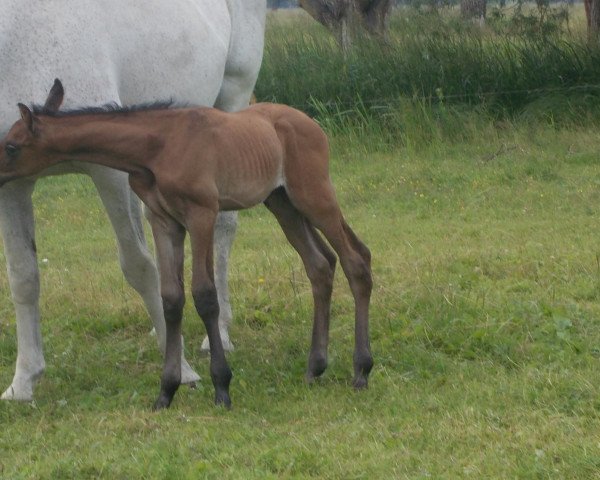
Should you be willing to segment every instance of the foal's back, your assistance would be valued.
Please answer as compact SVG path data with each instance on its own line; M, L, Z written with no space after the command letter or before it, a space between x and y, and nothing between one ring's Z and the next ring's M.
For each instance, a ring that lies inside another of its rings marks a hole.
M292 182L308 176L328 178L328 141L326 135L318 124L304 113L286 105L267 103L259 103L230 116L231 121L227 130L238 133L239 138L251 139L247 144L248 149L241 152L241 157L249 157L271 155L277 157L281 168L280 174L284 183Z
M282 153L282 183L291 199L304 203L312 204L315 200L321 198L325 195L333 200L335 196L329 175L328 165L329 153L328 139L322 129L315 121L299 110L284 105L264 103L255 105L240 113L251 117L255 116L265 119L270 125L278 139Z
M328 144L326 136L316 122L300 111L284 105L260 103L236 113L226 113L213 109L205 108L189 110L185 115L189 115L179 128L181 145L185 149L189 141L195 145L186 160L186 168L180 169L176 179L172 178L175 184L189 191L210 190L212 186L216 187L220 210L234 210L248 208L264 201L273 190L282 186L289 190L310 192L316 181L329 183L328 166ZM169 162L180 162L175 158L164 158Z

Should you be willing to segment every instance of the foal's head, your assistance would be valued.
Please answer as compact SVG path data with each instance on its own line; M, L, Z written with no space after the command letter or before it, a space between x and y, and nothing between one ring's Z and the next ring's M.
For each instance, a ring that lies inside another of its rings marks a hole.
M18 103L21 118L11 128L5 138L0 143L0 186L10 180L39 173L51 163L50 155L45 150L43 121L38 117L24 104ZM62 103L64 95L64 90L60 81L56 79L43 108L45 112L52 113L57 111Z

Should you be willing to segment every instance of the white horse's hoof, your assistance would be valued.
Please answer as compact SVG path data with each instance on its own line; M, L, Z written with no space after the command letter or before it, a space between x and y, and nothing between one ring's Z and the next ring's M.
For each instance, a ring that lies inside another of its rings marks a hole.
M200 381L201 377L197 374L189 364L186 359L182 355L181 368L181 384L193 384ZM154 327L149 334L151 336L156 337L157 333ZM183 338L182 341L183 344Z
M185 359L182 359L181 370L181 384L193 384L200 381L201 377L194 371Z
M3 393L0 398L2 400L7 400L25 402L29 402L33 401L33 391L29 392L15 389L12 385L6 389Z
M224 350L227 351L234 351L234 346L230 340L227 332L221 331L221 338ZM210 348L209 341L206 335L201 346L201 352L210 352Z

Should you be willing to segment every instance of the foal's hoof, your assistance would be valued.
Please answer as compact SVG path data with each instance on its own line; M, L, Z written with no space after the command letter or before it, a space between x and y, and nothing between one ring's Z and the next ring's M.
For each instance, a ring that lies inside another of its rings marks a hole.
M360 377L355 377L353 380L353 386L355 390L362 390L367 389L368 385L368 380L366 376L358 376Z
M368 350L364 351L358 350L354 355L354 374L353 387L357 390L365 390L368 386L368 376L372 369L374 364L372 355Z
M309 385L311 385L315 383L321 376L323 372L324 371L317 372L313 372L315 371L308 370L305 374L305 378L304 376L305 382Z
M158 399L155 402L153 406L153 411L158 411L163 409L170 408L169 407L171 403L171 399L169 399L165 396L164 395L160 395Z
M228 410L230 410L232 405L231 402L230 396L229 396L228 392L216 392L215 395L215 405L220 407L221 406L227 409Z
M310 383L314 382L315 379L319 377L323 374L327 367L327 357L322 355L310 355L309 359L307 372L305 376L307 382Z
M304 377L305 383L309 385L313 385L318 377L313 374L312 372L308 371L307 371Z

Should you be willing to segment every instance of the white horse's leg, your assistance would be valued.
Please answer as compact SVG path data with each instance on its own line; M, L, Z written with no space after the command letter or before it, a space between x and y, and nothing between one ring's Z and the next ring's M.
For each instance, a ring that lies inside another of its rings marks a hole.
M228 261L237 227L237 212L220 212L217 217L214 234L214 256L215 262L214 266L215 280L219 305L219 319L218 321L223 347L226 351L232 351L234 347L229 337L229 329L232 319L232 310L229 297L228 280ZM204 351L210 351L208 336L205 336L200 349Z
M264 28L266 5L265 0L251 0L241 4L241 11L236 11L232 19L233 32L222 85L214 106L224 111L233 112L241 110L248 106L258 75L262 59L264 42ZM220 310L219 319L219 328L224 349L233 351L233 345L230 340L228 331L232 320L232 311L229 299L228 278L228 261L237 226L237 212L222 212L218 215L215 227L214 241L215 251L215 285L217 289ZM207 351L209 347L208 337L204 337L201 349Z
M40 290L39 275L36 256L33 209L31 199L34 184L34 180L24 179L6 185L0 189L0 225L3 236L8 275L12 298L16 312L17 336L17 357L15 374L11 385L2 393L1 399L28 401L33 400L33 392L36 382L44 372L45 364L40 327L39 294Z
M161 352L165 354L166 337L165 324L160 292L158 273L154 262L148 250L142 224L140 202L129 186L127 174L103 167L92 165L86 167L86 171L91 177L96 187L107 212L117 237L120 263L124 276L130 284L141 296L152 320ZM182 376L181 383L193 383L201 379L193 369L184 358L182 347L182 360L181 364Z
M214 264L215 282L220 310L218 323L223 347L226 351L231 351L235 348L229 337L229 330L233 316L229 297L228 278L228 262L237 227L237 212L220 212L217 217L214 234ZM237 111L247 107L252 91L245 95L241 95L238 88L233 83L229 86L225 82L215 106L215 107L225 111ZM208 335L204 337L201 347L202 351L210 351Z

